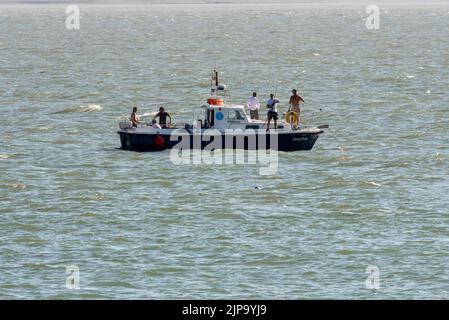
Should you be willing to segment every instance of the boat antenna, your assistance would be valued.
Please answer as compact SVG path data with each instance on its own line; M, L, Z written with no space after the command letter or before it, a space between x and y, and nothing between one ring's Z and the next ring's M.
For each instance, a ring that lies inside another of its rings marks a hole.
M219 84L218 71L215 69L214 69L212 74L211 83L211 93L213 96L214 92L216 95L218 90ZM214 84L215 84L215 88L214 89ZM214 82L215 80L215 83Z

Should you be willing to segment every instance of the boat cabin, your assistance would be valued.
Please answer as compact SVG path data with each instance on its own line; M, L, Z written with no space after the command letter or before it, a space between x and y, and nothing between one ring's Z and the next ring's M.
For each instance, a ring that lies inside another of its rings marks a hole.
M211 128L223 131L227 129L245 128L245 124L248 124L250 121L245 111L243 106L235 105L212 105L206 104L198 108L194 108L193 113L194 118L193 122L197 128L201 127L202 128L207 129Z
M227 129L255 129L253 130L262 129L266 129L266 121L260 120L251 120L248 114L247 114L243 105L236 105L232 104L228 105L222 104L210 104L212 99L208 99L208 103L193 109L193 122L196 128L209 129L216 129L220 131L223 131ZM278 129L284 129L286 124L278 121Z

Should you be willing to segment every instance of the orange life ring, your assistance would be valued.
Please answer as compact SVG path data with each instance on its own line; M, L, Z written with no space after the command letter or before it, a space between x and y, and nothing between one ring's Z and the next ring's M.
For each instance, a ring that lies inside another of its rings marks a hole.
M224 105L224 103L223 99L217 98L210 98L206 100L209 105Z

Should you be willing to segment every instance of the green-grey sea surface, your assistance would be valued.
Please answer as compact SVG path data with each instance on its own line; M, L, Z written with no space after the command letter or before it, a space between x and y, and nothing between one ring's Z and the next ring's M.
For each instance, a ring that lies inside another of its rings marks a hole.
M96 6L81 5L80 30L67 30L65 6L1 6L0 16L0 297L8 299L142 298L146 299L183 298L342 299L448 298L449 286L449 131L448 126L449 92L449 5L417 6L380 6L380 29L367 29L365 6L290 5L200 5ZM260 175L261 164L173 164L169 152L143 153L121 151L116 122L138 104L140 114L149 118L163 104L177 123L192 121L191 109L204 103L209 93L210 73L216 67L231 92L229 102L243 104L254 89L263 102L273 90L281 101L280 111L285 113L291 89L297 87L306 101L302 108L305 117L317 124L330 124L311 152L278 153L278 172L268 176ZM79 268L79 290L65 285L73 266ZM380 287L370 286L372 275L366 269L379 271Z

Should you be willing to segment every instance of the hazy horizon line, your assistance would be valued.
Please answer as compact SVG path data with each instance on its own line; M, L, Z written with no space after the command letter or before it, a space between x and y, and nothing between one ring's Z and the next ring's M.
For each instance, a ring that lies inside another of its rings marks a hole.
M85 5L89 4L98 5L115 5L119 4L123 5L136 4L168 4L235 4L278 4L330 4L336 5L345 4L415 4L425 5L428 4L449 4L449 0L434 0L428 1L410 0L344 0L340 1L334 0L245 0L241 1L235 0L170 0L166 1L162 0L95 0L17 0L0 0L0 4L22 4L39 5L44 4L48 5L53 4L79 4Z
M402 7L406 6L421 7L431 7L440 6L449 7L449 0L432 0L423 2L418 0L346 0L339 1L333 0L245 0L241 1L235 0L170 0L166 1L160 0L131 0L127 1L121 0L31 0L0 0L0 6L7 7L24 7L55 6L62 6L73 5L99 7L122 7L167 6L212 6L216 5L229 6L239 6L244 7L250 6L262 8L272 5L282 6L313 7L325 7L334 8L337 6L342 6L347 7L375 5L386 7Z

